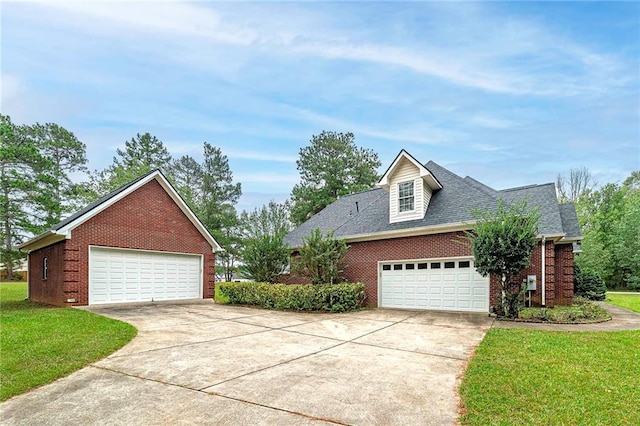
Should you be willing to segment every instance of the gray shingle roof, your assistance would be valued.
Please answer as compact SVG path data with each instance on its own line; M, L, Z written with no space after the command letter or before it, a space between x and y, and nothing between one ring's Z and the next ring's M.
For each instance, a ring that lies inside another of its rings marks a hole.
M421 219L395 223L389 223L389 193L381 188L349 195L339 199L295 229L285 237L285 242L294 248L302 245L303 240L313 229L318 228L324 232L333 230L336 237L346 237L422 227L462 223L474 220L472 212L479 209L484 210L495 209L500 198L507 202L513 202L525 199L530 207L538 207L541 215L539 232L547 235L566 234L567 239L580 236L575 210L572 205L558 205L554 183L534 185L503 190L496 190L470 177L462 178L431 161L424 165L442 185L442 189L433 193L425 216Z
M160 170L153 170L119 188L96 200L77 212L66 218L60 222L52 226L50 229L54 231L60 230L60 229L94 209L127 189L148 176Z
M574 203L566 203L564 204L559 204L560 217L562 221L563 229L566 233L566 238L581 238L581 236L577 214Z

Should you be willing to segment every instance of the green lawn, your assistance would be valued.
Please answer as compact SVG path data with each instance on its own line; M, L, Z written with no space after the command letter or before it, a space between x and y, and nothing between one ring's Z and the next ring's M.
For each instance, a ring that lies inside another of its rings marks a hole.
M217 303L225 304L229 301L228 297L224 296L219 293L219 284L221 283L216 283L215 288L215 294L214 298Z
M137 330L131 325L85 311L69 308L44 307L24 300L27 295L26 283L1 283L0 290L0 401L4 401L12 396L23 393L30 389L53 381L98 360L120 348L136 335Z
M606 302L614 305L634 311L640 313L640 294L621 294L607 293L607 297Z
M521 329L491 329L480 345L466 372L460 391L467 414L461 417L461 424L469 425L640 425L640 411L637 406L640 399L640 331L600 332L555 332Z

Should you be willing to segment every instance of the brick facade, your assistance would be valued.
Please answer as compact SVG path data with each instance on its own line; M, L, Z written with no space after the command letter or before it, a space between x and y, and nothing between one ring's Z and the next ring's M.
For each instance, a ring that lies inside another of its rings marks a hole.
M378 261L442 258L472 256L471 248L465 242L463 232L439 234L350 243L345 259L345 278L352 282L361 282L365 284L367 306L375 308L378 304ZM570 304L573 296L573 253L571 244L555 245L551 240L545 243L546 295L546 307L552 307L556 304ZM532 263L516 279L518 283L529 275L537 275L538 290L532 293L533 305L541 306L541 289L542 277L541 244L534 248L532 255ZM499 282L496 276L490 279L490 306L495 306L499 299ZM305 282L300 277L293 274L283 279L286 283Z
M29 256L29 298L33 301L55 305L88 305L88 265L89 245L99 246L196 254L203 254L203 298L213 298L215 281L215 256L209 243L157 181L155 178L71 231L72 238L32 252ZM44 256L48 258L48 276L46 280L42 280L42 264ZM74 303L67 303L66 299L76 299Z

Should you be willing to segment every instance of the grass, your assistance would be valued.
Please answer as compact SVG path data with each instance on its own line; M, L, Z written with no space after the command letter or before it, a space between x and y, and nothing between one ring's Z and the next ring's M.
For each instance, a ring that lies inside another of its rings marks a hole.
M631 310L640 313L640 294L619 294L607 293L607 297L606 302L611 304L617 306Z
M618 425L640 425L640 411L637 406L640 396L638 381L640 374L640 331L596 332L568 332L519 329L494 329L489 331L480 345L466 372L460 392L466 412L460 419L463 425L583 425L587 424Z
M219 283L216 283L215 288L215 293L214 298L217 303L226 304L229 302L229 298L219 293Z
M27 296L26 283L1 283L0 288L0 321L1 325L0 342L0 401L25 392L35 387L49 383L104 357L118 349L131 340L137 333L136 328L126 323L73 308L47 307L24 300Z

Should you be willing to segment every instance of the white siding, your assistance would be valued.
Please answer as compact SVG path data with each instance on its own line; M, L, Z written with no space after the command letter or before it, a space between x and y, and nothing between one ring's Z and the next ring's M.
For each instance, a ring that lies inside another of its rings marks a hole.
M390 199L389 222L393 223L423 218L428 207L433 191L420 177L418 168L414 164L407 160L401 160L393 174L390 178ZM414 204L415 208L414 211L400 213L398 203L398 184L404 182L410 181L414 181Z
M432 194L432 189L427 185L423 184L423 205L422 203L423 211L423 216L425 214L429 204Z
M390 223L419 219L424 216L424 210L421 208L424 204L424 184L419 174L419 169L409 161L403 159L391 177L390 182L390 215L389 219ZM398 202L398 184L403 182L414 181L414 211L399 213Z

